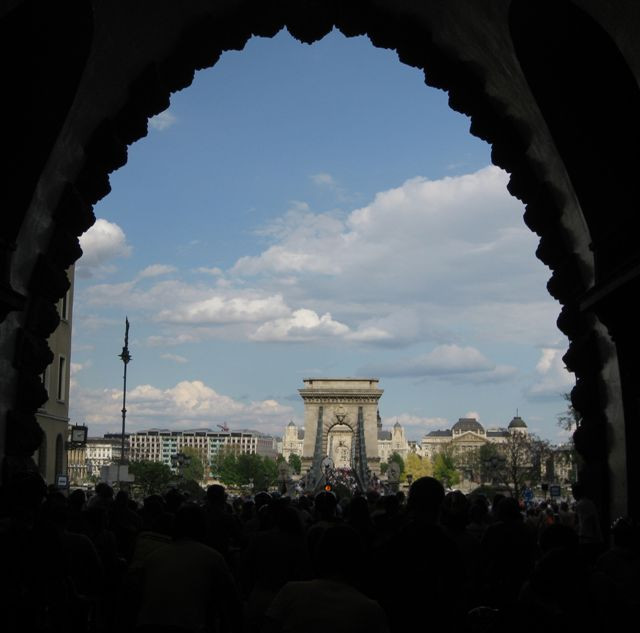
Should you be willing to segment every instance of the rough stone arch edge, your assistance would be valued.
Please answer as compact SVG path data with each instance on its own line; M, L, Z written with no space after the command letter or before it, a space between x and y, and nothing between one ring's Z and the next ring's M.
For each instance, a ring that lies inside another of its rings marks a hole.
M367 35L375 46L397 50L401 62L426 70L426 84L449 91L451 108L471 116L471 133L492 144L492 162L510 173L509 191L526 204L525 222L541 239L536 255L553 270L548 286L549 293L563 305L557 326L570 338L570 348L564 360L579 379L572 398L578 408L602 417L605 403L600 375L606 343L599 339L589 319L580 313L577 297L585 291L578 258L564 245L572 242L560 222L563 205L563 192L550 181L540 182L526 152L533 132L525 121L503 116L508 104L485 92L484 80L489 70L476 63L464 62L456 51L437 46L427 26L388 8L362 0L344 5L336 2L261 2L250 0L235 6L225 17L199 16L197 23L185 27L179 42L164 60L152 60L129 86L128 99L122 108L98 125L85 149L85 163L74 182L69 182L54 213L55 229L47 252L41 255L28 284L31 292L24 327L17 333L16 352L13 363L19 375L15 403L7 418L6 455L29 457L40 442L34 411L46 398L37 376L51 360L46 340L59 321L53 304L66 290L68 284L64 270L82 255L77 237L96 221L91 207L110 192L109 173L126 164L127 146L146 135L148 118L168 108L170 94L191 85L196 70L215 65L224 50L241 50L252 35L272 37L284 27L299 41L309 44L324 37L335 25L346 36ZM586 458L600 462L607 457L601 418L590 425L578 447Z

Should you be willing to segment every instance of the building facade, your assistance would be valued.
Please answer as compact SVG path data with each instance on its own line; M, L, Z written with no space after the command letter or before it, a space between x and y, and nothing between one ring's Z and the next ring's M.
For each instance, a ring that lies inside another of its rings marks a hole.
M209 429L203 429L179 431L164 429L150 429L129 434L130 461L152 461L161 462L168 466L173 467L172 458L186 448L194 449L200 456L204 464L210 464L221 450L227 450L236 454L254 454L275 459L277 455L276 441L273 437L265 435L255 431L247 430L215 432Z
M380 474L380 458L378 454L377 436L378 402L383 392L378 386L378 378L313 378L304 380L304 388L298 390L304 404L304 426L305 430L302 459L302 475L313 469L320 473L320 463L324 457L329 456L336 463L361 469L376 475Z
M42 384L48 395L47 401L37 410L36 419L44 434L41 445L33 457L38 466L40 473L48 484L56 484L59 476L68 476L67 440L69 431L69 394L73 306L74 266L66 270L70 285L66 293L57 303L57 309L60 320L59 324L47 341L53 356L53 360L41 375Z
M486 443L497 444L504 444L511 433L523 433L528 434L527 424L518 415L512 419L507 428L495 427L486 429L474 418L460 418L451 429L432 431L424 436L420 444L422 455L432 460L438 452L449 449L458 452L466 452L479 448Z

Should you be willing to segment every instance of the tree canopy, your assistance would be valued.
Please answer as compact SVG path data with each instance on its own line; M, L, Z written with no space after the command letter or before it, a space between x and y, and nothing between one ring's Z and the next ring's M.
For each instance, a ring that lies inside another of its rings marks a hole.
M292 470L294 474L300 474L302 465L300 456L292 452L289 456L288 463Z
M174 478L173 474L170 467L160 462L148 461L132 461L129 465L129 472L135 476L134 486L140 489L144 497L154 494L159 494L163 492Z
M460 482L460 475L457 469L456 461L452 450L443 449L434 456L433 463L433 476L441 482L446 488L450 488Z
M213 475L228 486L237 487L252 486L254 491L266 490L277 481L277 465L275 460L255 454L242 454L238 455L230 451L221 451L212 465Z
M186 480L194 481L198 483L202 482L204 479L205 471L203 455L199 450L193 447L184 447L181 452L190 459L180 468L180 475Z

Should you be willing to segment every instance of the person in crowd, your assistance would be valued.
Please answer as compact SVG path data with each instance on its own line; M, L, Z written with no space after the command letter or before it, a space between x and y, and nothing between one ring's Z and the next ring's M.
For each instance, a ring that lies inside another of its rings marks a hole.
M346 525L334 524L324 530L314 552L314 559L317 577L313 580L289 582L280 590L267 610L262 633L388 633L385 614L379 605L357 589L358 575L362 568L364 549L360 538L353 528Z
M222 554L205 544L207 535L207 522L204 510L193 503L186 503L179 508L175 516L173 542L166 547L160 548L142 563L142 581L137 618L137 632L142 633L179 633L199 633L210 630L219 631L240 632L242 623L240 599L232 576Z

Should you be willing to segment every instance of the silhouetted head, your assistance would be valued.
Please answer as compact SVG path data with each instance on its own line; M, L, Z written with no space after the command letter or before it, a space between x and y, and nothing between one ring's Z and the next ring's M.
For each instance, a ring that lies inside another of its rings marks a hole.
M407 506L409 511L413 514L425 517L431 520L436 520L438 516L445 494L444 486L435 478L426 476L418 479L412 483L410 488Z
M567 526L560 524L554 524L545 528L540 535L539 543L540 549L543 554L553 549L578 547L578 537L575 531Z
M315 510L317 515L322 519L332 518L335 516L337 504L337 497L333 492L327 491L320 491L315 497Z
M95 490L96 495L100 497L105 500L111 500L114 494L113 490L106 482L101 482L96 485Z
M217 484L208 486L206 494L207 499L207 503L211 506L216 507L221 507L225 505L226 499L226 492L224 486Z
M195 540L203 541L206 534L206 518L203 509L194 503L184 503L178 510L175 516L174 525L174 539L178 539L189 538Z
M116 493L114 501L115 505L124 507L128 507L129 497L128 493L124 490L120 490Z
M83 489L74 489L70 494L68 498L69 505L70 509L76 512L82 510L86 502L86 495Z
M498 520L507 523L511 523L521 521L522 517L517 499L509 497L503 497L500 501L496 509L496 513Z
M580 482L574 482L571 487L573 496L576 500L579 500L585 496L585 492L583 484Z
M258 512L261 507L270 505L273 500L271 495L265 491L261 491L256 494L254 498L256 509Z
M453 529L464 529L468 522L469 518L469 503L465 495L459 491L453 491L446 494L442 505L441 516L442 523L447 527Z

